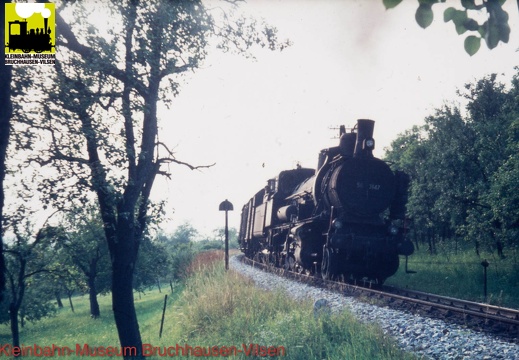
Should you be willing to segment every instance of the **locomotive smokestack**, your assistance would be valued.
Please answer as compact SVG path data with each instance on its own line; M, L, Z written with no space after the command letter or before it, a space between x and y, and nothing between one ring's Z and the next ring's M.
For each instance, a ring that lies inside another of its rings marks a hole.
M44 33L47 34L48 32L48 18L44 18Z
M373 129L374 131L374 120L360 119L357 122L357 137L355 147L355 151L354 156L366 156L371 157L373 156L372 152L374 148Z

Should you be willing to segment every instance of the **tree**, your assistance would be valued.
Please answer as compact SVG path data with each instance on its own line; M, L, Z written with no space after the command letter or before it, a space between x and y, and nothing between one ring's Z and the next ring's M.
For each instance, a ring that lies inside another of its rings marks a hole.
M217 228L212 231L212 236L196 242L195 245L198 251L213 250L224 250L225 246L225 227L220 227L222 228ZM238 233L236 228L228 228L229 244L229 249L235 249L239 248L238 240Z
M472 141L468 145L471 149L466 151L466 161L473 165L473 185L469 188L473 195L467 227L467 231L472 238L480 238L482 242L493 248L503 249L503 243L500 237L504 229L503 225L495 215L497 209L502 208L504 204L493 204L489 199L489 195L495 186L497 177L505 163L517 156L513 148L519 138L514 136L513 125L518 113L518 105L513 94L505 89L504 85L497 82L495 73L480 80L474 84L466 85L466 93L462 94L469 101L467 108L469 115L467 119L467 129L474 134ZM504 196L501 201L506 202L508 196Z
M474 242L477 253L482 245L498 251L500 256L504 256L504 245L517 246L517 196L513 190L519 180L518 151L519 136L518 125L519 105L516 100L519 92L518 75L514 77L512 89L508 91L504 85L497 82L495 75L490 75L472 84L468 84L458 94L467 100L467 115L462 117L460 109L447 106L437 110L435 114L426 118L424 126L415 128L396 139L386 157L412 176L408 207L408 211L417 229L425 229L432 248L436 237L446 240L461 237Z
M50 267L53 269L59 268L61 271L52 271L46 278L46 284L45 286L47 293L51 293L55 295L56 300L58 304L58 308L62 308L63 306L61 298L64 293L67 296L72 313L74 311L74 307L72 297L75 292L84 292L88 291L87 285L85 281L83 281L84 276L75 268L67 265L68 257L61 249L56 249L53 259L54 261Z
M421 127L416 126L402 134L393 141L390 148L386 153L386 160L390 163L393 170L401 170L408 174L412 180L410 186L410 195L408 199L407 210L409 219L415 242L417 249L419 246L419 240L423 242L427 241L429 245L429 252L434 253L434 243L432 235L432 230L434 222L434 214L432 210L434 207L434 202L438 195L436 190L429 188L428 175L425 170L428 169L429 152L427 140L427 132L425 126Z
M173 275L169 265L170 255L163 243L152 241L150 236L145 236L142 241L134 277L134 289L139 292L144 292L145 289L157 285L160 292L161 292L161 278Z
M219 47L224 50L235 49L242 53L255 45L277 50L287 45L278 43L275 29L244 18L235 19L232 14L222 13L222 7L210 11L199 1L148 1L129 0L119 3L97 3L96 8L112 14L111 28L103 35L89 20L89 15L81 2L67 3L63 6L73 10L78 17L67 23L57 11L57 44L60 50L56 66L56 74L51 74L52 85L46 80L44 92L47 98L41 103L41 115L23 119L30 128L41 132L40 136L49 141L49 148L31 159L43 166L53 165L55 175L44 180L40 187L44 198L58 208L66 207L72 201L83 205L89 201L88 189L93 192L99 207L112 264L112 301L115 321L122 347L135 347L139 352L136 357L141 357L142 343L133 300L133 274L149 215L149 197L157 175L169 175L162 166L166 164L182 164L194 170L198 167L176 159L172 151L161 141L158 129L158 103L168 103L177 94L182 75L196 69L205 58L212 38L220 39ZM239 1L230 1L225 5L234 4Z
M179 244L188 244L196 239L198 235L198 231L190 223L186 222L177 227L169 240L170 244L174 247Z
M465 38L464 45L465 51L471 56L478 52L483 38L489 49L493 49L501 42L506 43L509 41L510 29L508 22L509 18L508 14L502 7L506 0L482 0L481 4L476 4L476 0L460 0L461 10L454 7L450 7L444 10L443 17L445 22L453 22L458 35L462 35L468 31L472 33ZM415 14L415 18L418 25L425 29L431 24L434 18L434 13L431 7L435 4L445 2L445 0L418 0L419 5ZM382 0L386 9L392 9L402 2L402 0ZM487 14L487 19L481 23L477 21L476 13L481 10L485 10Z
M67 258L65 264L77 268L84 279L88 289L90 306L90 314L93 319L100 317L100 310L97 298L98 293L105 293L109 291L111 285L110 280L110 267L108 250L102 223L99 214L93 209L88 207L80 210L76 209L75 211L68 213L67 220L58 231L56 238L57 245L65 252Z
M34 286L30 287L33 278L49 271L49 254L46 250L50 249L50 240L52 237L52 230L44 226L35 235L33 231L33 226L28 220L24 220L20 217L11 218L12 229L16 237L9 246L5 245L4 251L6 255L6 275L9 293L9 319L13 341L12 346L20 346L19 329L19 320L20 310L24 311L24 316L29 316L30 319L37 319L47 314L52 308L48 306L48 299L40 296L37 300L28 304L24 304L29 293L33 294L38 293ZM39 284L36 280L33 284Z
M510 246L519 247L519 194L517 190L519 186L519 150L519 105L516 100L519 95L519 74L517 74L512 81L512 88L509 93L509 98L503 110L509 117L508 126L498 141L504 139L505 144L503 161L493 175L491 187L487 199L492 208L493 221L498 224L501 231L500 239Z
M19 319L21 329L25 326L26 321L34 323L45 317L55 316L56 311L56 307L53 302L53 293L47 291L46 284L48 284L49 273L39 273L32 276L27 280L27 284L24 295L24 299L19 310Z
M59 277L59 284L60 288L64 291L68 298L70 307L72 312L74 312L74 306L72 300L72 296L75 291L81 291L84 287L83 283L76 281L79 277L77 273L74 269L67 269L66 273Z
M166 278L169 282L173 291L173 282L184 279L187 275L187 269L193 258L195 253L193 246L195 238L198 236L198 232L190 223L186 222L177 227L173 234L168 236L160 233L157 239L157 243L163 247L168 257L167 259Z
M3 252L3 227L4 191L4 180L6 172L6 164L5 164L10 132L10 121L12 113L11 94L11 87L12 67L4 65L0 67L0 302L2 299L5 286L5 278L4 274L5 268ZM10 2L10 0L5 0L0 11L0 17L5 20L5 4ZM5 39L4 35L5 27L2 26L0 30L0 38Z

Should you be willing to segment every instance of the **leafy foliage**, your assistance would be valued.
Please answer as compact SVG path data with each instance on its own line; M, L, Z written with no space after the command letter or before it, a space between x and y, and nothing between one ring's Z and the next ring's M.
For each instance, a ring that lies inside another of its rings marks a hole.
M519 89L517 74L513 81L511 91L496 81L496 75L491 75L465 87L459 94L467 101L465 117L458 108L446 105L427 118L423 127L415 127L395 140L387 154L387 159L411 175L412 179L408 208L409 214L413 221L415 239L429 239L430 250L434 252L433 239L464 238L475 243L477 251L481 245L501 251L504 244L514 248L519 246L517 235L519 224L516 188L519 183L518 132L519 105L516 100Z
M177 227L177 228L173 234L169 236L163 235L159 236L158 240L165 250L168 255L166 273L164 276L170 283L185 279L187 269L195 254L193 242L198 234L198 232L190 223L184 223Z
M169 250L160 242L151 240L149 237L145 237L142 242L135 272L133 285L135 290L141 292L156 285L160 286L160 281L170 275L170 257Z
M13 240L4 245L4 252L6 269L7 289L3 304L0 308L8 308L8 318L0 317L0 321L9 321L11 329L13 346L20 346L19 321L23 324L24 320L35 321L54 312L54 306L49 303L50 299L49 294L45 291L42 280L43 275L48 274L51 270L49 266L52 255L52 247L53 228L45 225L36 232L34 226L27 217L27 213L22 208L18 213L10 217L9 226L14 234Z
M506 0L483 0L480 4L476 4L476 0L460 0L461 10L454 7L450 7L444 10L443 15L444 22L452 22L458 35L464 34L468 31L473 33L465 38L464 45L465 51L471 56L478 52L483 38L489 49L493 49L501 42L508 43L510 34L510 27L508 23L509 15L502 7ZM434 19L434 13L432 8L434 4L447 2L444 0L418 0L419 5L415 14L415 19L418 25L424 29L430 26ZM383 0L384 6L388 9L395 8L402 0ZM478 21L475 15L482 10L486 11L488 17L482 22Z
M85 290L89 293L91 307L91 317L96 318L100 316L99 307L97 299L98 294L107 293L111 287L111 276L109 254L102 223L98 211L91 206L80 209L75 209L68 213L56 237L58 248L63 254L64 265L68 267L67 272L67 276L76 275L75 280L77 284L85 284Z

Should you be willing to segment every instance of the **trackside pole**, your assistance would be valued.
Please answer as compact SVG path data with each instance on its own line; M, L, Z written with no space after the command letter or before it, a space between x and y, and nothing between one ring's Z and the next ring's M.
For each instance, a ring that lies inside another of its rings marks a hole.
M233 210L233 206L231 202L229 202L226 198L226 200L222 202L219 206L219 211L225 211L225 269L228 270L229 266L229 256L228 235L228 211L232 211Z
M484 295L484 301L486 304L487 300L487 267L489 266L489 262L485 259L481 263L484 269L484 287L483 291Z
M167 303L167 295L166 293L164 300L163 310L162 315L161 323L160 327L159 338L161 338L165 316L165 312Z

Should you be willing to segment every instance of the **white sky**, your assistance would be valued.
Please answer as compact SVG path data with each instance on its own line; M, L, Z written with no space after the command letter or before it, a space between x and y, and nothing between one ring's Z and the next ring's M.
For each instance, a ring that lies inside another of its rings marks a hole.
M478 53L470 58L463 49L464 36L458 36L452 23L443 23L443 9L449 6L458 6L459 1L447 1L447 5L434 5L435 20L427 30L421 29L415 21L414 15L418 1L405 1L396 8L386 11L381 0L252 0L241 9L254 16L264 18L268 23L277 27L281 39L289 38L294 44L280 53L257 49L257 62L235 55L214 53L181 90L170 111L164 112L161 140L176 148L177 159L199 165L217 163L211 168L195 172L179 166L172 167L173 181L158 183L154 196L169 199L169 209L174 208L168 230L187 220L204 234L224 225L224 214L217 211L219 203L227 198L234 204L235 211L230 213L229 226L238 228L241 206L281 170L294 168L299 161L305 167L315 167L320 149L335 145L338 140L330 140L339 131L329 130L329 126L353 126L358 118L375 119L376 156L383 156L383 151L398 134L422 122L445 102L460 101L455 94L457 88L493 72L504 74L500 79L508 83L518 62L518 11L516 3L509 0L507 6L512 30L510 42L491 51L483 43Z

